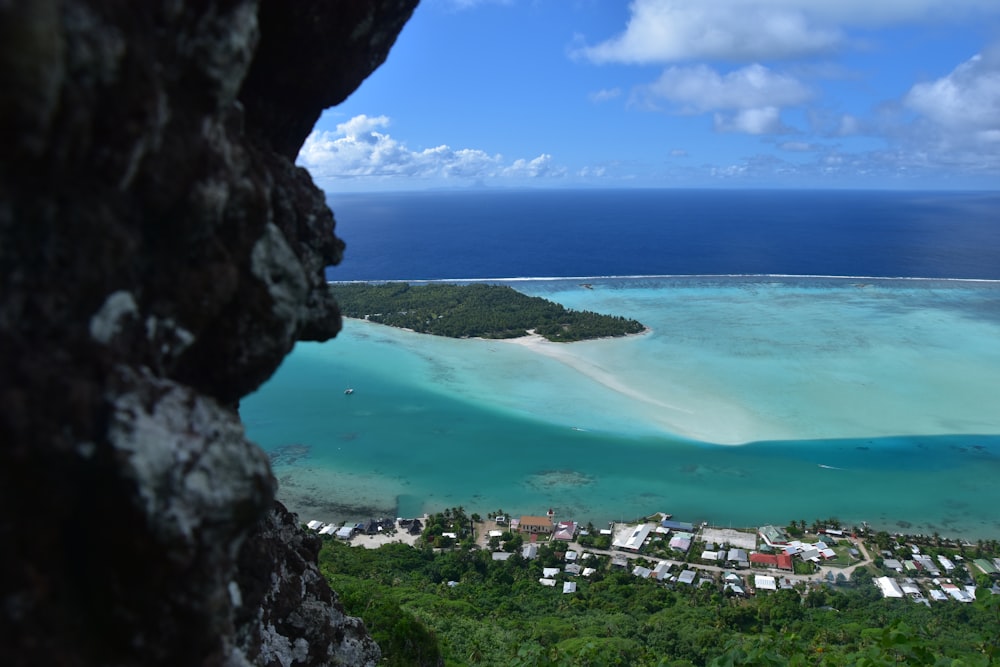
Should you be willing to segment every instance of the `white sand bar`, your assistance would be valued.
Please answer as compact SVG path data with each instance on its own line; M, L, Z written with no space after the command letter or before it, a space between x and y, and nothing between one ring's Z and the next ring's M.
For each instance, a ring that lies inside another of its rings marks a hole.
M674 435L721 444L735 444L747 441L746 435L770 431L767 425L755 422L749 414L719 397L694 395L683 387L675 386L667 376L662 376L654 383L646 382L645 374L632 367L616 367L610 365L615 346L628 346L635 342L635 337L566 343L554 343L537 334L503 341L524 348L559 362L582 376L581 380L595 383L628 399L631 404L628 413L641 415L642 420ZM602 404L598 401L591 407L598 412L602 411ZM604 356L609 359L603 363L598 355Z
M605 404L635 429L642 423L680 436L717 444L738 444L762 440L814 439L999 432L994 385L1000 370L1000 321L988 287L950 283L929 289L926 284L844 283L796 288L759 284L663 288L585 289L546 293L545 285L524 285L525 291L556 300L570 308L634 316L653 330L645 335L570 343L551 343L535 335L510 342L573 370L578 386L549 388L578 400L578 416L601 415Z

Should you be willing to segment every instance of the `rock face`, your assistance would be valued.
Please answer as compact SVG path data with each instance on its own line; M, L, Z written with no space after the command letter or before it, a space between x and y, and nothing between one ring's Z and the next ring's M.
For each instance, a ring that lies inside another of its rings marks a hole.
M379 658L377 652L373 654L371 641L360 619L345 616L336 598L315 566L321 543L319 537L302 531L295 516L278 503L271 513L263 519L253 539L244 544L238 560L242 602L237 611L238 643L246 657L257 665L290 665L294 663L352 665L370 664Z
M234 406L273 372L296 340L324 340L338 333L341 317L324 284L323 267L339 262L343 248L322 193L292 161L323 108L339 103L383 61L417 0L343 0L322 3L257 0L12 0L0 3L0 406L0 665L209 665L374 664L379 651L356 619L347 619L315 569L316 543L299 533L292 518L273 502L274 481L265 455L245 437Z

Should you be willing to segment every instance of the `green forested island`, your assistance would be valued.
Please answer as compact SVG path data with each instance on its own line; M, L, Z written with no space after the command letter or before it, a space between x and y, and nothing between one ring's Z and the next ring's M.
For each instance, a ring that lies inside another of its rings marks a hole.
M542 298L525 295L507 286L476 283L463 285L445 284L412 285L404 283L360 284L331 284L332 290L344 316L361 319L420 332L455 338L474 337L499 339L525 336L531 330L553 342L567 342L640 333L645 330L644 325L633 319L584 311L574 311Z

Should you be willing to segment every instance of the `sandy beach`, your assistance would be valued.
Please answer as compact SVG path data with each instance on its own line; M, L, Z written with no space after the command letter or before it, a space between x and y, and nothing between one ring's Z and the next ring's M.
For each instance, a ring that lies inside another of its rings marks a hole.
M643 415L645 421L655 425L672 435L716 444L739 445L771 434L769 426L760 423L744 411L715 397L702 397L693 401L690 391L686 397L662 395L666 382L657 382L655 395L634 372L626 379L586 354L591 349L586 342L562 343L552 342L532 332L526 336L499 341L519 346L559 362L579 373L589 380L628 399ZM613 345L628 341L629 337L588 342L600 345ZM640 336L650 335L648 330Z
M559 361L606 387L632 399L640 401L654 407L676 413L692 414L690 410L663 401L629 386L610 371L574 352L571 347L574 343L555 343L534 332L526 336L503 340L506 342L521 345L535 352Z

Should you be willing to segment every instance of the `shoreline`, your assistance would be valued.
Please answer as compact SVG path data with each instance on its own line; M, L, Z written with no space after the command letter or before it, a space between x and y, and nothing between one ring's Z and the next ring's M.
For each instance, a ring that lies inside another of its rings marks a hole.
M528 335L516 338L504 339L496 341L521 346L534 352L558 361L568 366L613 391L648 404L668 410L693 415L693 411L674 405L662 401L630 387L612 373L598 365L572 353L566 346L573 343L554 343L531 331ZM640 336L653 331L648 328L642 333L633 335ZM596 340L614 340L613 336ZM580 343L586 341L574 341Z
M926 538L936 535L943 541L960 542L971 546L975 540L993 540L998 533L942 533L935 531L929 533L911 530L912 526L903 521L897 521L895 525L860 521L861 522L839 522L842 530L849 532L853 529L871 534L882 532L895 536L905 536L911 538ZM351 546L375 549L388 544L406 544L414 547L421 534L413 534L399 528L397 522L404 517L398 517L393 520L397 528L390 532L380 532L373 534L358 534L345 541ZM756 533L764 526L786 526L786 521L767 521L743 525L725 524L715 524L705 521L694 521L699 533L705 529L720 531L737 531L747 533ZM489 519L482 519L477 525L475 544L484 549L489 538L487 526ZM652 512L648 515L626 518L607 522L611 524L627 524L649 522L651 518L663 512ZM338 522L327 524L321 521L314 521L320 525L313 527L306 525L312 520L302 516L299 512L292 512L298 517L298 523L313 532L319 533L322 526L338 525ZM418 519L426 526L432 512L425 511ZM367 519L349 519L339 522L341 526L365 521ZM815 519L813 523L825 524L826 519ZM576 521L581 526L585 526L586 522ZM331 532L329 537L336 538ZM516 512L509 515L515 516Z
M647 422L661 429L665 434L706 444L734 447L765 439L764 437L746 438L737 438L730 428L728 432L706 428L706 420L701 416L703 411L669 402L628 385L620 376L582 355L575 354L569 345L586 343L592 341L577 341L573 343L554 343L533 332L526 336L495 341L519 346L532 352L557 361L603 387L626 398L640 403L657 412L645 415ZM648 326L644 332L624 337L609 337L595 340L606 341L627 340L652 334L653 329ZM711 406L714 413L727 412L721 404ZM712 418L713 424L729 423L726 419ZM748 425L741 419L741 431L745 431Z
M327 280L327 284L347 284L420 283L474 283L485 282L490 283L562 281L639 280L732 279L768 279L852 281L862 280L879 281L915 281L1000 284L1000 278L905 276L844 275L818 274L745 273L739 274L644 274L622 275L572 276L532 276L477 278L440 278Z
M825 506L844 519L865 519L888 530L973 536L1000 534L1000 524L982 504L998 495L982 476L1000 465L1000 434L990 402L1000 350L996 345L995 288L909 289L896 282L901 291L828 288L790 292L780 285L722 290L690 282L691 290L636 284L637 291L538 287L539 294L579 309L627 313L652 329L616 340L551 343L537 336L502 340L424 336L360 320L345 325L345 334L335 347L303 345L276 376L272 388L243 404L251 437L271 449L305 442L313 452L283 472L281 496L291 491L303 517L330 520L366 516L416 515L438 506L502 507L529 514L546 507L595 523L631 515L650 504L714 523L788 520L785 495L803 496L802 511L823 516ZM345 385L359 390L351 399L342 398ZM304 480L298 468L314 468Z

